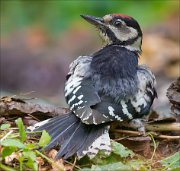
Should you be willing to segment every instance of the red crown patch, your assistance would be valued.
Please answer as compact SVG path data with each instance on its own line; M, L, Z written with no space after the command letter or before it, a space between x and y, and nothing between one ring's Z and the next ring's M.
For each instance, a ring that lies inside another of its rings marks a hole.
M131 19L131 17L124 14L112 14L112 16L117 17L126 18Z

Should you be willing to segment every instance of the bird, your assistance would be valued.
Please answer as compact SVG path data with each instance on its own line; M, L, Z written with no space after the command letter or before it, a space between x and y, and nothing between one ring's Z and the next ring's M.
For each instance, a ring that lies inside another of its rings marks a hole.
M71 112L34 124L30 129L32 131L39 131L46 130L51 137L51 141L45 148L47 151L58 146L59 150L57 153L56 159L62 158L67 159L75 154L80 159L85 156L87 156L91 159L95 157L101 149L105 155L109 155L111 152L111 143L109 134L110 124L115 121L119 123L126 121L130 122L148 115L154 100L157 96L155 87L156 81L155 77L151 70L146 66L137 64L142 50L141 49L142 39L143 35L139 23L133 18L124 14L108 14L103 17L97 17L86 15L81 15L82 18L92 25L96 27L105 44L93 54L85 56L80 56L71 63L69 67L69 72L66 77L64 92L65 98Z

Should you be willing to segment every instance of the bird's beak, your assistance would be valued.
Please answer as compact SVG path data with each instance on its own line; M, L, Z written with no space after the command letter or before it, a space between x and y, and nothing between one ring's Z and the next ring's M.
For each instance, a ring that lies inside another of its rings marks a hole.
M92 16L84 15L79 15L83 18L88 22L96 26L104 26L104 20L101 18L96 17Z

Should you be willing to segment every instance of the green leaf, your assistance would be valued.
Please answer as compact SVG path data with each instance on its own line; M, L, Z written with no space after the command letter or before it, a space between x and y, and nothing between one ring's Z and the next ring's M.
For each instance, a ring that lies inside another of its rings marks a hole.
M91 168L83 168L81 169L79 170L81 171L92 171Z
M26 137L26 134L24 125L21 118L19 118L16 120L15 121L19 129L20 139L22 142L25 141Z
M142 170L146 164L145 165L144 161L138 159L136 160L128 160L126 163L126 165L131 167L132 170Z
M28 143L30 144L26 144L27 149L34 149L40 147L35 143Z
M118 155L111 153L111 155L109 156L104 155L100 153L98 153L95 158L90 161L92 161L94 165L104 165L116 162L122 161L122 158Z
M16 171L16 170L8 166L4 165L0 163L0 170L7 171Z
M126 171L124 170L129 171L131 171L131 167L125 165L121 162L115 162L117 163L113 163L105 165L92 165L91 169L87 168L84 168L79 171L105 171L103 170L110 171Z
M111 142L112 149L112 153L108 156L103 153L103 151L100 151L96 157L90 161L95 165L104 165L111 164L117 162L123 162L126 157L134 155L134 153L130 150L123 146L123 145L118 143L114 141Z
M111 144L112 148L112 152L115 154L119 155L123 158L130 156L133 156L134 154L132 151L125 147L121 144L114 141L112 141Z
M36 153L32 151L25 151L24 150L23 155L25 158L30 158L33 162L36 158Z
M22 171L23 171L23 165L24 157L23 156L19 156L18 158L19 162L19 170Z
M9 128L10 128L10 124L2 124L0 128L0 130L5 130Z
M43 131L41 137L38 144L40 145L38 146L44 147L45 146L50 142L51 138L48 133L44 130Z
M0 145L7 147L17 147L23 149L26 147L23 143L18 140L14 139L6 139L2 141L1 140Z
M23 153L22 153L24 158L27 159L28 159L26 163L25 161L25 165L29 168L33 169L34 171L38 170L38 165L36 161L36 153L32 151L26 150L25 149Z
M180 168L180 152L176 152L175 154L166 158L162 160L161 159L161 163L164 167L165 165L165 168L172 169Z
M170 171L180 171L180 167L176 168L169 170Z
M25 164L29 169L30 167L33 171L37 171L38 169L38 165L36 161L31 161L33 160L29 159L28 160Z
M2 153L2 157L3 159L7 156L11 155L16 149L16 147L4 147Z

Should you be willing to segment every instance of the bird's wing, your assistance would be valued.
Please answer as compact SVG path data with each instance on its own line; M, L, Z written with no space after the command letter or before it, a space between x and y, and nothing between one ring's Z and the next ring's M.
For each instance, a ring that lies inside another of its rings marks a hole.
M151 93L151 96L156 97L157 97L157 94L155 89L156 81L154 74L152 72L149 67L148 67L144 65L139 65L138 68L137 73L139 84L139 89L142 91L146 92Z
M90 66L92 59L92 57L86 56L81 56L75 60L70 66L70 70L67 76L67 80L65 86L65 94L66 100L70 108L75 114L75 115L81 119L81 121L87 124L99 124L107 122L116 120L115 115L116 114L112 115L113 111L112 107L118 111L120 111L121 107L120 105L115 104L114 105L112 100L113 99L100 97L96 89L95 88L94 83L91 79L91 71Z
M138 90L134 97L131 97L130 100L133 108L135 109L136 113L135 117L139 118L143 116L144 115L148 114L151 106L153 102L154 98L158 97L157 96L156 89L155 91L156 80L154 75L148 67L146 66L140 65L142 66L138 66L137 74L138 82Z
M70 71L67 76L67 80L65 86L65 94L66 100L70 108L76 115L78 117L85 123L88 124L92 124L96 121L93 121L95 115L92 119L93 112L91 108L91 106L92 106L100 102L101 102L101 100L96 90L95 89L93 84L90 78L90 64L92 60L92 57L86 56L80 56L80 57L75 60L75 61L71 63L70 67Z
M112 121L116 121L114 120L120 121L129 120L137 118L141 118L149 113L151 105L152 105L153 101L157 96L157 94L155 88L156 81L154 75L148 67L146 66L140 65L142 66L138 66L137 73L137 84L138 82L137 88L137 92L136 92L129 97L125 99L119 98L115 99L115 100L111 98L105 98L101 97L101 102L92 107L94 109Z
M74 111L82 106L86 103L87 106L91 106L99 102L100 102L100 98L95 90L92 82L89 77L90 77L91 73L90 72L90 65L92 58L93 57L85 56L81 56L72 62L70 66L70 70L67 76L67 80L65 84L65 97L67 102L70 107L70 109Z
M154 76L148 68L141 66L138 69L137 76L139 84L138 87L138 91L133 95L127 99L120 99L116 101L110 97L99 95L90 77L91 73L90 65L93 57L85 56L81 56L73 62L70 66L70 71L67 77L67 81L65 85L65 94L66 100L71 109L81 121L87 124L100 124L105 122L116 121L114 120L121 121L128 120L132 119L136 117L141 117L149 111L151 105L156 94L155 92L154 85L155 80Z

